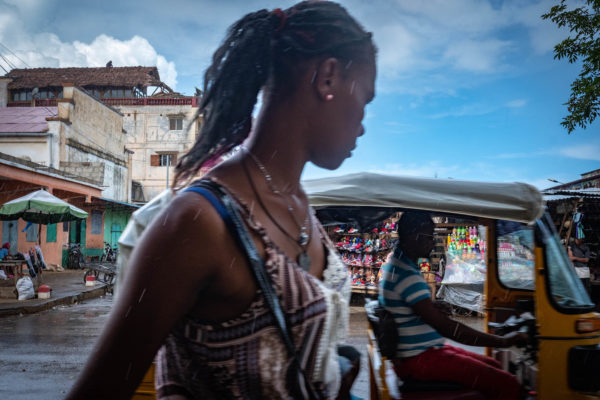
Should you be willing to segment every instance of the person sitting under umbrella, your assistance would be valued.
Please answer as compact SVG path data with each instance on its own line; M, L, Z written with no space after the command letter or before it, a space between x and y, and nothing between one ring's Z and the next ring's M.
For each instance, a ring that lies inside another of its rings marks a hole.
M7 242L3 244L1 249L0 250L0 260L9 259L11 258L10 252L10 244L11 243Z

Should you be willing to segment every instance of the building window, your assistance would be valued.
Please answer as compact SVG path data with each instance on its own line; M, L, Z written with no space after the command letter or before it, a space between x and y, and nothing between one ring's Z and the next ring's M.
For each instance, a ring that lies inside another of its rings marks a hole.
M159 156L159 166L171 166L173 163L173 155L171 154L162 154L160 155Z
M102 212L100 211L92 211L92 219L91 234L101 234L102 232Z
M181 117L173 117L169 118L169 129L172 130L182 130L183 128L183 118Z
M29 242L37 242L38 240L38 224L32 223L28 223L28 227L26 231L26 241Z
M177 160L177 154L175 153L164 153L162 154L152 154L151 157L151 166L172 166L176 164Z
M63 232L68 232L69 230L69 222L63 222Z

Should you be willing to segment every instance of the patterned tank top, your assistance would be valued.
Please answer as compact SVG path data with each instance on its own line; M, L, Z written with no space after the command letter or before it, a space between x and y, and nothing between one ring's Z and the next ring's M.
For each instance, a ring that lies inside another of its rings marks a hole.
M172 330L157 355L155 383L158 399L164 399L171 395L180 395L190 399L288 399L292 396L287 392L286 373L291 360L270 311L259 289L248 309L236 318L221 323L208 325L189 317L183 318ZM348 306L350 294L350 281L347 270L323 228L319 223L320 238L327 251L327 264L322 281L304 271L269 239L264 228L252 218L246 206L228 190L227 191L236 202L246 221L248 227L260 237L265 247L265 267L272 281L283 310L288 318L301 365L317 391L325 398L335 398L340 385L340 376L337 351L337 346L345 337L348 326ZM312 210L314 220L319 224Z

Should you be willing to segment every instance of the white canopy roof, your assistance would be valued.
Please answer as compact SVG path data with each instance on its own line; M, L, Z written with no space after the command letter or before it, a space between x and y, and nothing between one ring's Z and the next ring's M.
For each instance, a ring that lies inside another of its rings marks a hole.
M316 208L350 206L367 206L418 209L524 222L532 222L544 213L544 204L541 193L533 186L523 183L500 183L420 178L386 175L370 173L359 173L336 177L304 181L302 184L312 206Z

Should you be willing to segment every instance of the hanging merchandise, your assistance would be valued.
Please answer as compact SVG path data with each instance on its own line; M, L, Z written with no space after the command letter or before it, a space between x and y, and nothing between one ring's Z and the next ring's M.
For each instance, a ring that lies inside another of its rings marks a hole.
M585 238L584 229L582 222L584 214L578 212L573 215L573 221L576 225L575 230L575 238L578 239L583 239Z
M353 290L360 292L369 291L369 293L376 293L378 284L382 278L382 267L388 256L397 244L397 237L394 220L386 220L374 228L370 229L366 232L360 232L356 227L340 225L333 227L329 231L341 256L343 261L350 270Z

